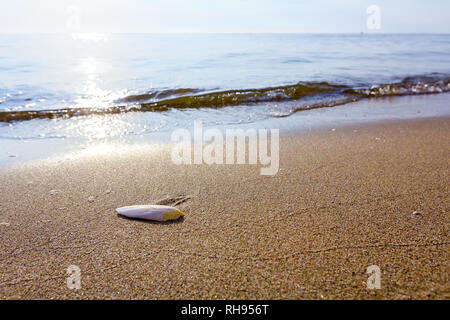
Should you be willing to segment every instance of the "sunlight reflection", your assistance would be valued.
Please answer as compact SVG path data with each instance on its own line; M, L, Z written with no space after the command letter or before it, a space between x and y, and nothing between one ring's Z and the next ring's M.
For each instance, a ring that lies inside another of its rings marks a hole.
M80 118L73 121L67 122L64 129L69 135L82 136L86 137L90 140L95 140L113 137L120 137L132 133L133 131L131 124L126 122L119 116L112 117L108 116L92 116Z
M86 56L80 59L74 69L78 79L78 93L73 99L76 108L83 108L106 109L117 104L118 100L130 94L129 89L112 89L108 87L109 82L105 75L113 68L103 56L101 51L86 51ZM115 136L121 136L128 133L132 130L120 117L92 116L94 117L84 118L74 122L68 122L66 128L62 131L67 131L73 134L84 136L90 139L102 139ZM93 41L97 42L106 40L105 34L72 34L72 38L76 40L89 41Z
M109 141L105 142L88 144L82 144L77 150L64 155L54 157L53 160L58 161L66 159L83 158L103 158L111 156L115 157L132 155L134 157L145 155L147 159L152 156L157 156L163 151L168 149L167 145L155 142L142 144L140 143L133 143L133 144L117 141L115 142Z
M80 71L87 74L91 75L97 71L99 66L97 65L99 65L98 61L94 58L92 57L88 57L90 58L83 59L81 64L79 68Z
M86 156L92 156L106 154L111 153L116 151L117 149L114 145L107 143L103 143L101 144L95 144L90 146L86 149L83 151L79 153Z
M81 60L80 64L75 68L76 72L80 73L84 79L80 82L82 95L75 98L74 101L77 107L102 108L110 107L112 105L119 99L128 95L129 93L128 89L116 90L114 91L101 88L100 85L104 80L102 80L101 76L109 67L105 62L93 57L89 57Z

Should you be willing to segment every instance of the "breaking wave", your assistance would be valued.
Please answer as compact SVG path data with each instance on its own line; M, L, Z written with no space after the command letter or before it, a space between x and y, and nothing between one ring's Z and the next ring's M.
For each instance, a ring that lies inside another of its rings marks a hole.
M0 122L25 121L23 120L66 118L89 115L115 114L129 112L159 112L174 109L201 108L220 108L228 106L234 106L263 103L300 100L306 97L311 98L306 105L293 109L289 112L271 115L277 117L288 116L297 111L336 106L366 98L393 96L442 93L450 91L450 77L444 76L417 76L415 77L408 77L399 82L368 87L353 87L325 82L301 82L291 85L254 89L244 89L221 91L205 92L201 89L183 88L153 91L137 95L130 95L116 101L115 105L105 108L92 107L88 108L67 108L47 110L7 111L0 112Z

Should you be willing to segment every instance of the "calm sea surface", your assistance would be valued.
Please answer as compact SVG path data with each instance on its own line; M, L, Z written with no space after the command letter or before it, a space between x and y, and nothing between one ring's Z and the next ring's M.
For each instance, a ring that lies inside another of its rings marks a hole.
M69 34L65 35L0 35L0 139L37 139L79 137L107 137L144 134L150 132L172 129L195 119L202 119L210 124L230 124L256 121L270 117L287 115L294 110L322 103L329 103L366 95L402 94L449 91L450 59L450 35L283 35L279 34L229 35L170 35Z

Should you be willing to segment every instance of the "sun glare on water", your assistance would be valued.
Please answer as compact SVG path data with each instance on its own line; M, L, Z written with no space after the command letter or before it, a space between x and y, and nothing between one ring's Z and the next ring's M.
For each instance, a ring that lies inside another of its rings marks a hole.
M115 101L129 94L127 89L117 89L108 87L107 82L107 75L113 68L109 61L103 57L102 52L103 48L102 43L108 40L107 35L102 33L71 33L71 39L74 40L74 45L77 49L82 48L83 52L82 57L78 58L72 69L76 85L77 96L73 98L74 107L79 108L105 109L114 105ZM74 132L93 139L102 139L114 136L121 136L123 132L127 131L127 124L119 117L94 116L81 119L75 122L69 122L66 129L70 132ZM101 154L108 150L101 148Z

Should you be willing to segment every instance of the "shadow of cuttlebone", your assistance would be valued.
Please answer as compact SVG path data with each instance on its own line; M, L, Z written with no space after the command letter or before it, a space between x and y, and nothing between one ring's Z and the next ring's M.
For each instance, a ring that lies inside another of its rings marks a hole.
M144 219L136 218L132 218L120 215L121 214L117 214L118 217L124 219L132 221L135 221L143 223L159 225L167 225L174 224L183 223L185 219L184 216L180 216L179 218L175 220L161 221L156 221Z

